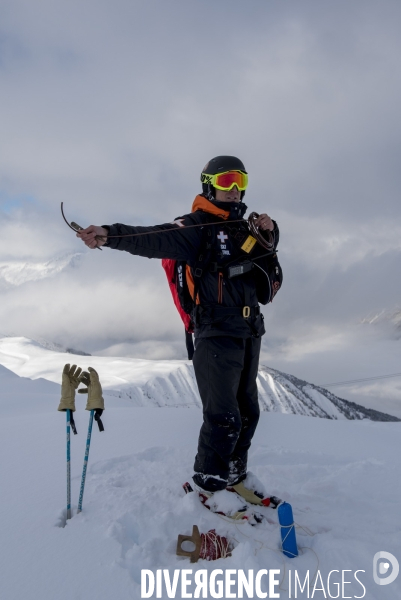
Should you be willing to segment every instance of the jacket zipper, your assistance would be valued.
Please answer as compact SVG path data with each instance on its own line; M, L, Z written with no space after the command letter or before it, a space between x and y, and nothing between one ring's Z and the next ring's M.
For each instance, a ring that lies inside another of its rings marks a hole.
M219 271L218 276L219 276L218 281L218 303L221 304L222 304L223 300L223 273Z

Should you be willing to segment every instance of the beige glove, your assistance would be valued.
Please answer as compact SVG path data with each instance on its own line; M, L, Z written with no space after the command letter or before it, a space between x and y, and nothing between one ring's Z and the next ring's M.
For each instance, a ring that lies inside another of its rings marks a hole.
M88 398L86 408L89 411L99 409L104 411L104 400L102 396L102 388L99 379L98 373L92 367L88 367L88 372L83 372L80 379L87 388L85 388L78 390L78 393L88 393Z
M68 409L75 412L75 391L79 385L81 380L80 377L82 370L75 365L66 364L63 370L62 377L61 398L58 411L65 411Z

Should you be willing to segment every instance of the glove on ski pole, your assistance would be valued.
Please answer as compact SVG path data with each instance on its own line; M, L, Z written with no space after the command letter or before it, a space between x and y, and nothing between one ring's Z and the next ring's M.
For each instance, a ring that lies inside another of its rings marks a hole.
M70 411L70 421L74 434L78 434L77 433L72 413L76 410L75 405L75 391L78 387L81 381L81 376L82 369L75 365L65 364L62 375L61 398L58 411Z
M61 398L58 411L66 411L66 447L67 469L67 507L66 518L71 520L71 472L70 449L70 427L72 427L74 434L77 434L73 414L75 410L75 391L80 382L80 376L82 369L74 365L66 364L63 369L62 376Z
M94 417L97 423L98 423L99 431L103 431L104 429L102 422L100 418L104 409L104 400L102 394L102 389L98 374L92 367L88 367L88 371L84 371L79 379L88 387L78 390L78 393L88 394L87 404L85 410L91 411L95 411Z
M93 420L94 416L98 424L99 431L104 431L103 423L100 418L104 409L104 400L102 396L102 390L98 374L93 368L89 367L87 372L83 372L81 376L81 380L87 387L79 390L79 393L87 393L88 397L86 409L90 411L90 415L86 446L84 460L78 506L78 513L82 511L82 507L85 483L89 454L92 430Z

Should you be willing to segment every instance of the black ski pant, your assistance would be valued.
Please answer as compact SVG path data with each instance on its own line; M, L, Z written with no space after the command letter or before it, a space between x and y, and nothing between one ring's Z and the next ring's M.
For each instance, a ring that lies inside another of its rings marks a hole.
M196 378L203 407L203 424L200 431L197 453L194 466L194 481L202 488L212 492L226 488L227 484L237 483L246 477L248 450L258 422L260 413L256 381L257 377L261 342L261 338L210 337L196 339L193 361Z

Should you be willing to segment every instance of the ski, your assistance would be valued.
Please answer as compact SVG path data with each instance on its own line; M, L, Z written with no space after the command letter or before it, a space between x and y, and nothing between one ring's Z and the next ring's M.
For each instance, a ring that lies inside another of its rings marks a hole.
M234 522L242 522L246 521L252 526L262 522L263 518L264 518L262 514L254 511L253 507L244 501L242 508L235 512L235 515L231 516L220 510L214 510L206 503L211 498L201 492L197 491L197 494L202 505L211 512L231 520ZM188 481L182 486L186 494L190 493L195 491Z

